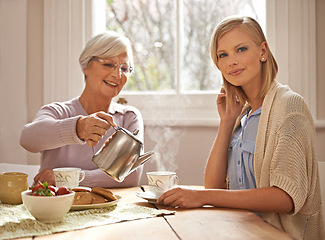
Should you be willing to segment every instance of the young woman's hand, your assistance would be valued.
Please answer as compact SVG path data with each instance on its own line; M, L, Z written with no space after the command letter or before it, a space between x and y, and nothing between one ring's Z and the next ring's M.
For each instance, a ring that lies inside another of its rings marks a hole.
M113 120L112 116L104 112L98 112L87 116L83 116L78 119L76 128L77 134L79 138L84 140L90 147L95 146L100 141L102 137L111 126L115 127L116 125Z
M226 92L224 88L221 88L220 93L218 94L216 102L221 121L230 122L234 122L237 118L241 112L243 106L238 102L236 102L236 104L233 108L226 110L226 100L227 96Z
M173 207L190 208L195 208L203 206L204 204L202 200L202 195L199 190L176 187L169 190L165 192L158 198L157 203L160 204L168 205Z

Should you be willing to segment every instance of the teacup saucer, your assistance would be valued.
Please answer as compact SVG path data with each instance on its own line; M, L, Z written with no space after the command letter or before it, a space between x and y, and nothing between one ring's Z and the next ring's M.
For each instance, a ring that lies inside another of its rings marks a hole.
M150 203L156 204L158 202L156 202L158 198L159 197L157 197L151 192L136 192L136 196L137 196L146 200Z

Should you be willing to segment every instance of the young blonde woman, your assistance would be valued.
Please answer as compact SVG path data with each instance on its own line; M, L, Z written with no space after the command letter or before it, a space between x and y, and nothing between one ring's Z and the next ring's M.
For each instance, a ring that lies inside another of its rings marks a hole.
M212 147L206 167L205 178L205 190L175 188L165 192L157 201L161 203L177 207L191 208L206 205L234 208L247 209L258 213L263 219L297 239L325 239L321 206L321 198L317 162L315 158L315 142L314 137L315 131L312 117L308 108L302 97L288 88L282 85L275 80L278 69L276 61L270 50L262 30L257 21L249 17L234 17L223 20L216 28L211 41L211 56L214 63L222 73L224 86L217 98L217 105L220 118L220 124L216 139Z

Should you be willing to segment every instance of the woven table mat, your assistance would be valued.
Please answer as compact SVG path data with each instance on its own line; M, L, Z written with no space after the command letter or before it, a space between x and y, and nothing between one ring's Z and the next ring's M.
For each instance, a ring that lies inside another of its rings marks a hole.
M25 237L38 236L61 232L74 230L103 225L120 222L166 215L174 214L176 212L165 210L158 210L154 208L146 207L134 204L130 204L121 202L118 202L117 205L106 208L82 210L83 211L72 211L68 212L60 223L45 224L38 221L30 214L23 204L17 205L0 204L0 239L9 239Z

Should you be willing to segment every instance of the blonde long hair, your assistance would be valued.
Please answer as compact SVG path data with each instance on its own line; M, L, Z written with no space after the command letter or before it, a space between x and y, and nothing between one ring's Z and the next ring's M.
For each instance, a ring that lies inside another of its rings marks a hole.
M255 43L259 45L263 42L267 42L264 34L262 29L257 21L253 18L244 16L245 17L232 17L225 19L220 23L216 27L212 36L210 44L210 55L216 67L218 67L218 58L217 54L218 44L220 38L230 31L237 27L239 27L250 36ZM264 98L268 91L277 74L278 70L278 66L276 61L267 43L268 52L268 56L265 62L261 62L262 66L262 87L258 97ZM223 75L223 82L225 90L227 94L227 109L228 109L234 106L239 99L240 104L245 104L248 100L246 95L242 88L231 84L226 80Z

